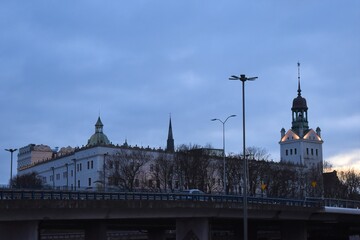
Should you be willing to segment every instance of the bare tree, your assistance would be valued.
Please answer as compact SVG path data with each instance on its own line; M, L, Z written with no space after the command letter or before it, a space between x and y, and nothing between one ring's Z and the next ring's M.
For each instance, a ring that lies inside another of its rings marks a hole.
M265 148L262 148L253 146L251 147L247 147L246 150L246 154L249 158L249 159L261 161L267 161L269 160L271 155L268 152Z
M321 165L319 164L320 165L315 165L308 168L306 172L307 176L306 188L307 192L306 196L309 197L322 197L323 195L323 183L322 172L323 170Z
M236 194L236 193L240 194L242 190L242 186L241 185L243 177L243 170L244 162L241 156L239 155L229 155L226 161L226 172L227 182L226 180L227 186L227 192L231 194Z
M345 188L346 198L351 199L358 199L360 198L359 194L360 182L360 175L353 170L355 169L350 169L346 171L341 171L339 175L340 175L340 180L342 181Z
M249 161L249 192L251 195L255 195L259 193L264 194L264 192L268 186L270 179L272 165L274 165L274 163L263 160L253 160Z
M265 174L266 166L264 169L264 162L269 161L270 155L266 149L257 147L247 147L246 150L246 155L248 162L248 176L249 194L255 195L257 190L261 188L261 184L265 181ZM242 185L244 174L244 162L243 155L237 154L235 155L230 155L227 159L227 165L226 170L227 174L227 192L234 193L241 193ZM261 161L261 163L258 162Z
M161 153L155 158L154 163L150 169L151 174L152 176L156 181L157 185L156 187L160 190L168 191L169 190L173 190L174 167L175 164L173 155L165 152Z
M197 145L181 145L176 153L175 161L175 165L176 173L180 181L181 187L186 189L197 188L203 191L206 191L207 187L206 183L208 175L208 168L210 164L210 155L211 147L203 148Z
M218 166L220 161L219 162L219 158L214 158L213 160L212 158L208 166L206 178L206 188L208 193L217 192L219 192L222 188L222 184L221 184L216 180L220 180L223 174L219 174L219 170Z
M267 190L268 196L275 197L293 197L296 195L298 187L298 179L299 179L297 170L293 164L285 163L275 163L272 167L269 173L269 178L268 186Z
M153 155L147 151L142 149L120 149L117 153L113 155L108 157L106 161L106 172L109 184L112 186L116 186L129 191L133 191L135 187L135 180L139 181L140 175L144 169L142 169L145 165L153 159Z
M331 172L333 167L333 166L330 162L326 161L324 161L323 167L323 171L326 172Z
M17 175L12 178L11 183L11 187L14 188L33 189L42 189L44 186L44 184L42 180L38 175L36 172L32 172L30 173L29 173L21 175Z

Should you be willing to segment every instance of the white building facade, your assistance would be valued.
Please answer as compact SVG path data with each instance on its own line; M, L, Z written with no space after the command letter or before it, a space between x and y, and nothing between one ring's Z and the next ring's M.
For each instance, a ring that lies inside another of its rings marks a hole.
M52 150L48 146L31 144L19 149L18 158L18 174L20 175L35 172L40 176L44 184L55 189L83 190L88 189L99 189L105 187L108 181L106 177L106 168L105 163L108 157L115 156L120 150L137 151L146 151L154 157L165 151L161 149L156 149L133 147L129 147L126 142L121 146L116 146L110 143L103 131L103 125L99 116L95 126L95 133L89 138L87 146L80 148L73 148L69 147L60 149L60 151ZM150 168L150 164L144 166L145 169Z

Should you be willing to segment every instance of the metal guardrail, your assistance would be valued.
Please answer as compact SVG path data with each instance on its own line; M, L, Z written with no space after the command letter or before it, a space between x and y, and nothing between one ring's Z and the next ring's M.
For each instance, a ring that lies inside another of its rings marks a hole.
M336 207L341 208L360 209L360 201L349 200L337 199L324 199L324 205L328 207Z
M170 193L132 192L105 192L83 191L67 191L45 190L26 190L2 189L0 192L0 201L15 200L78 200L82 201L87 200L141 200L148 201L146 200L157 201L195 201L208 202L231 203L243 203L243 196L239 195L221 195L199 194ZM249 196L247 199L249 204L274 205L305 207L321 207L336 203L338 206L355 207L360 206L360 202L351 204L343 200L321 199L304 199L306 200L296 199L270 198L266 197L253 197Z

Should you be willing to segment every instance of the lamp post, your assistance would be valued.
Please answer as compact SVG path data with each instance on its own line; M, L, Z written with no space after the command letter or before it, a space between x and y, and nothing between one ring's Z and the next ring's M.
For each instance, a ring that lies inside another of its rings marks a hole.
M10 179L9 183L10 185L10 189L12 186L12 170L13 166L12 168L13 162L13 154L16 150L17 152L17 149L13 149L9 148L11 149L5 149L5 151L7 151L11 153L11 158L10 173Z
M243 224L244 230L243 228L244 234L244 240L248 240L248 231L247 220L248 222L247 215L247 191L248 167L247 158L245 153L246 149L245 144L245 82L248 81L252 81L258 78L256 77L246 77L245 74L242 74L239 76L232 75L229 79L230 80L240 80L242 83L242 105L243 125L243 154L244 166L243 173L244 177L243 184Z
M216 119L218 118L211 119L211 121L218 121L222 123L223 127L223 189L225 195L226 193L226 162L225 145L225 124L229 118L234 117L236 117L236 115L230 115L223 121L220 119Z

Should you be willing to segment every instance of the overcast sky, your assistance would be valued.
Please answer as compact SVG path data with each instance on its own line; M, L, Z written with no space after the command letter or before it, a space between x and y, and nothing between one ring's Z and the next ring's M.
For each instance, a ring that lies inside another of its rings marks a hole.
M122 144L126 138L129 144L164 148L166 144L169 117L171 113L175 145L188 144L211 145L216 148L222 148L222 126L220 122L211 122L212 117L223 119L232 114L239 115L226 123L226 152L240 153L242 149L241 82L227 80L229 76L242 74L259 77L255 82L246 82L246 145L266 148L274 161L279 161L279 144L281 127L287 130L291 127L291 111L292 101L297 95L297 62L301 62L301 80L302 96L307 99L309 127L314 129L319 126L322 131L324 160L331 161L336 167L360 165L360 1L267 0L247 1L199 1L195 0L169 1L110 1L77 0L9 1L0 1L0 103L1 111L0 126L0 183L7 184L10 173L10 155L4 148L18 148L31 144L45 144L51 147L83 146L94 132L94 125L100 113L104 126L104 132L113 144ZM14 175L16 172L16 156L14 156Z

